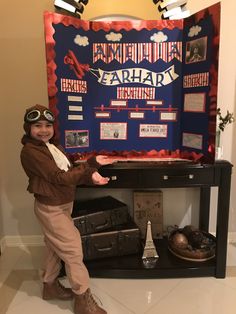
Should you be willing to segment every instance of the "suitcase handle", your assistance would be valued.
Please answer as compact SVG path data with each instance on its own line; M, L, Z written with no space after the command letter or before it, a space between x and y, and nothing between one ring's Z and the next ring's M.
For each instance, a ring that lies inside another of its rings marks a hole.
M98 245L95 245L96 249L101 252L103 252L112 250L113 247L112 242L110 247L106 247L100 248L96 246Z
M106 220L104 224L97 225L93 224L91 225L93 225L95 230L99 230L105 228L103 227L109 226L109 221Z

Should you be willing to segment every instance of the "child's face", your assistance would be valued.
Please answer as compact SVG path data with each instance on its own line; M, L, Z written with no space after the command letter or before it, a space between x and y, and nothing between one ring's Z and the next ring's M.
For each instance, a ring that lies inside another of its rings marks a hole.
M32 124L31 125L31 137L35 139L40 140L46 143L47 142L53 137L54 133L54 131L53 124L47 121L43 120L40 120Z

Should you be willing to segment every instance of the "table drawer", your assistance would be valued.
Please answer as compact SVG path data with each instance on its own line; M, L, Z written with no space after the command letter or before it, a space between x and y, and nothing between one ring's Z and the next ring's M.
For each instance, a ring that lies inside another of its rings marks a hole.
M100 174L105 177L107 176L111 179L110 180L107 186L107 187L112 188L118 188L123 187L121 188L139 187L139 171L136 169L128 169L130 170L124 169L101 169Z
M143 170L139 172L141 186L146 187L168 187L177 186L182 187L186 186L202 185L206 184L213 185L214 181L214 169L208 169L202 168L204 169L177 169L179 170L173 169L161 170L155 171L155 169L149 170L150 169Z

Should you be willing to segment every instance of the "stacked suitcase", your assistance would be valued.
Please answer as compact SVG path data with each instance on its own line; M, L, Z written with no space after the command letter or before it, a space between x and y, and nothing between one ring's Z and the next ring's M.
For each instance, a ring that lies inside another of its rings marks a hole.
M141 244L140 230L133 221L128 211L127 205L120 201L110 196L107 196L99 198L82 201L75 201L73 209L72 218L81 235L84 257L85 261L90 260L118 256L133 254L140 252Z

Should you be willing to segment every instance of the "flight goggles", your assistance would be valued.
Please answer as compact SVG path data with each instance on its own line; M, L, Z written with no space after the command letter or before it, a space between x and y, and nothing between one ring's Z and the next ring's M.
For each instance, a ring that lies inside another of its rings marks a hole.
M28 112L25 116L25 122L36 122L41 119L45 119L49 122L54 122L55 119L53 113L51 111L47 110L43 110L42 112L39 110L34 109L34 110Z

